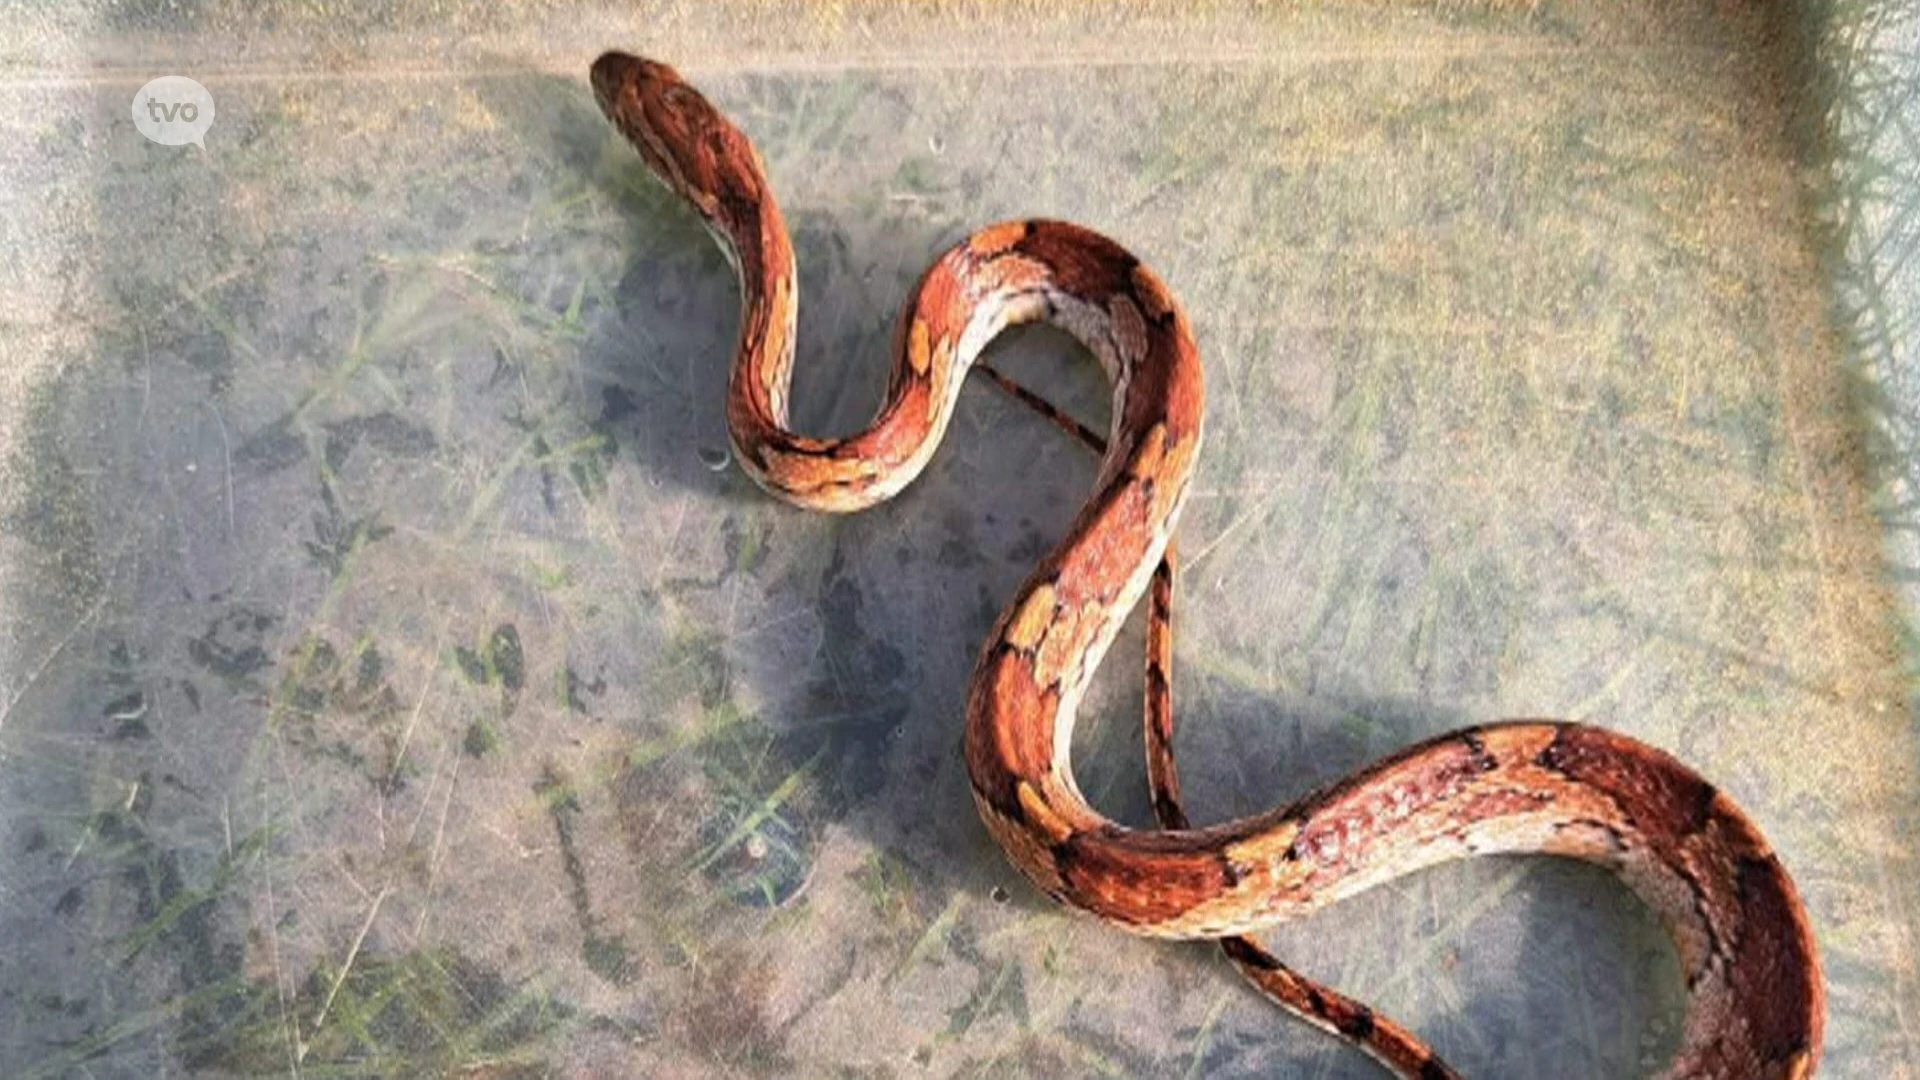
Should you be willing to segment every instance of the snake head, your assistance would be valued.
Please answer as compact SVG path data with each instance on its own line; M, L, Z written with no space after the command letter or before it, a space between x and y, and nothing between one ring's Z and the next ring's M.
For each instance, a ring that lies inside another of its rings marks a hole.
M675 69L666 64L616 51L608 51L592 64L590 79L598 102L603 111L616 122L649 99L662 99L666 90L673 87L685 88L689 93L694 93Z
M599 106L621 133L636 147L652 171L711 220L722 213L722 205L749 206L766 197L761 162L749 141L703 96L693 88L669 65L619 52L607 52L592 64L591 81Z

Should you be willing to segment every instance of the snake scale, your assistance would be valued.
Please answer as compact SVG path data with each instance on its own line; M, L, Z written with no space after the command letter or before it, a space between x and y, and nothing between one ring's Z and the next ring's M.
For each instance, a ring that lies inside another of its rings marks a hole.
M598 104L656 175L696 209L737 268L742 294L739 340L729 379L725 412L737 461L763 489L799 507L844 513L893 497L924 468L944 434L968 370L1003 328L1041 320L1064 329L1096 356L1113 384L1112 419L1096 483L1065 537L1021 586L986 640L970 685L963 749L979 816L1011 861L1049 897L1128 931L1162 938L1219 939L1246 975L1291 1012L1354 1043L1405 1079L1457 1076L1414 1036L1368 1008L1293 972L1243 935L1443 861L1498 852L1575 857L1611 870L1656 911L1674 939L1689 993L1680 1049L1662 1077L1743 1080L1810 1077L1820 1055L1825 996L1810 922L1792 881L1752 820L1727 795L1665 752L1596 727L1553 721L1501 722L1453 732L1408 748L1294 804L1247 819L1195 829L1180 809L1171 753L1169 547L1203 440L1204 374L1186 314L1163 281L1113 240L1068 222L1020 219L984 227L942 254L923 275L900 320L889 387L876 419L856 435L824 440L787 427L797 308L794 251L753 144L671 67L614 51L594 62L590 77ZM1146 730L1159 831L1126 828L1100 815L1077 789L1068 752L1078 703L1128 613L1145 596L1150 605Z

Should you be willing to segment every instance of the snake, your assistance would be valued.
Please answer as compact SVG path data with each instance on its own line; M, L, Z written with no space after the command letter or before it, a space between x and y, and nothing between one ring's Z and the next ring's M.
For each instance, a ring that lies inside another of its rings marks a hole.
M1434 865L1476 855L1549 855L1605 867L1655 913L1673 940L1687 992L1679 1048L1659 1076L1665 1080L1790 1080L1814 1075L1822 1048L1826 995L1812 923L1794 882L1754 821L1729 795L1664 750L1596 725L1554 720L1506 720L1447 732L1401 750L1289 804L1240 820L1194 827L1182 812L1172 754L1171 627L1173 539L1204 442L1205 382L1192 323L1165 281L1116 241L1074 222L1025 218L984 226L938 255L909 294L894 337L888 389L873 421L855 434L824 439L796 432L788 425L798 306L795 254L763 161L750 139L670 65L615 51L593 62L589 81L600 109L657 178L692 207L735 269L740 289L739 333L726 387L725 416L734 459L757 486L799 508L844 514L892 499L924 471L947 430L968 372L1003 329L1042 322L1065 331L1097 359L1112 385L1109 433L1084 437L1101 455L1093 490L1063 537L1015 591L987 637L967 687L963 750L973 801L987 832L1021 873L1050 898L1138 936L1218 941L1244 974L1289 1012L1350 1042L1404 1080L1459 1076L1399 1023L1294 971L1248 935ZM1145 599L1150 613L1145 677L1148 774L1158 828L1130 828L1098 812L1077 786L1070 752L1078 705L1129 613Z

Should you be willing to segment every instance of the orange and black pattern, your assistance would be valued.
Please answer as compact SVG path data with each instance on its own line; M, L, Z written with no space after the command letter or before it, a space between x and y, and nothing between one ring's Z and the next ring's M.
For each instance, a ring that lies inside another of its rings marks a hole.
M1690 993L1680 1051L1661 1076L1705 1080L1788 1080L1812 1075L1819 1058L1826 1003L1814 938L1797 890L1753 822L1723 793L1665 752L1602 729L1553 721L1506 722L1454 732L1406 749L1292 805L1246 820L1193 829L1182 812L1171 744L1171 542L1202 442L1206 397L1198 352L1185 313L1159 278L1114 241L1069 222L1030 220L989 225L940 256L921 279L900 322L888 395L872 425L846 439L810 439L786 427L797 302L792 247L759 157L746 137L667 65L612 52L594 62L591 83L604 112L662 180L685 198L721 239L741 275L743 316L725 410L742 468L767 491L804 508L850 512L894 496L922 470L946 430L962 382L986 343L1005 326L1045 320L1076 336L1101 362L1115 384L1111 431L1103 441L1046 405L1042 411L1103 453L1095 488L1066 535L1018 590L983 647L966 704L965 758L981 819L1015 865L1053 898L1140 935L1215 939L1265 994L1315 1025L1348 1039L1406 1080L1456 1076L1411 1034L1368 1008L1293 972L1243 935L1439 862L1482 854L1549 854L1610 868L1659 914L1675 939ZM1151 602L1145 738L1159 830L1130 830L1100 815L1080 794L1066 757L1078 702L1127 614L1143 597Z

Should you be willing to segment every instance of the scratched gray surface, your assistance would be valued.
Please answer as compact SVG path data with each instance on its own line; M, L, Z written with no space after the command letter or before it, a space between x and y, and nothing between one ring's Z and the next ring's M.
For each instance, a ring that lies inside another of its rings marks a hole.
M1046 3L962 15L883 5L484 9L192 5L13 10L0 15L0 71L12 91L0 143L0 942L0 1073L9 1076L1376 1076L1365 1059L1272 1012L1208 948L1146 943L1050 909L1007 868L974 819L957 745L966 672L996 608L1068 521L1093 472L1087 455L985 388L973 388L928 475L895 505L840 520L780 508L722 463L721 397L736 291L719 252L598 119L583 80L593 54L617 43L681 63L760 143L797 235L803 300L797 422L845 432L875 405L893 314L918 271L969 228L1010 215L1067 216L1116 235L1160 270L1189 305L1209 367L1211 434L1186 526L1178 672L1182 763L1197 818L1260 811L1428 734L1503 715L1563 715L1610 725L1676 751L1744 802L1777 844L1815 913L1833 995L1828 1076L1915 1077L1916 760L1911 665L1897 589L1913 580L1913 395L1899 294L1875 286L1902 230L1897 79L1851 89L1863 55L1904 71L1897 6L1679 3L1188 14L1172 4L1128 16ZM1604 874L1542 860L1495 860L1418 875L1272 935L1281 954L1411 1024L1473 1077L1641 1075L1672 1049L1682 989L1661 931ZM1079 739L1086 788L1110 812L1144 824L1130 636L1101 676ZM133 91L169 72L206 82L220 110L204 151L146 144L127 121ZM1093 369L1050 334L1023 335L996 359L1093 421L1105 410Z

